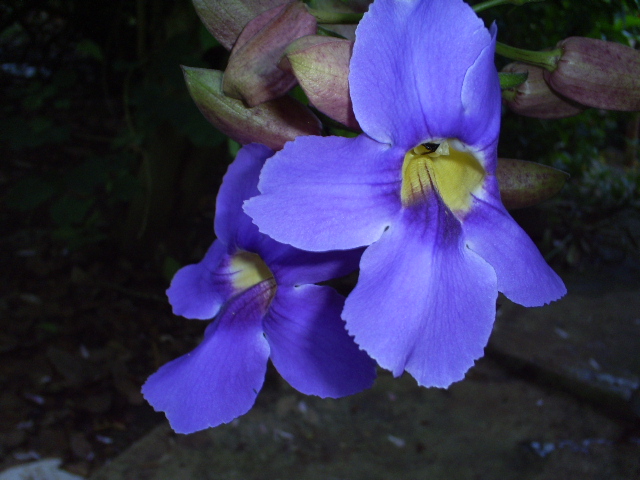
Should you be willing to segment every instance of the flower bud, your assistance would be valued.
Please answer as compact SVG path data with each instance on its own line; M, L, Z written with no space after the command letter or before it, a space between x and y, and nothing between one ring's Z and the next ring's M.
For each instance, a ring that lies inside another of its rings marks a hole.
M201 20L207 29L227 50L231 49L245 26L254 18L264 12L283 3L283 0L192 0L196 11Z
M349 93L348 72L353 45L353 41L323 36L312 35L300 38L287 47L281 67L291 69L312 105L320 111L337 121L355 130L360 130L359 124L355 118Z
M561 52L555 63L555 67L544 73L544 78L555 91L579 103L596 108L625 111L640 111L640 52L622 44L583 37L570 37L559 42L556 46Z
M566 173L551 167L532 162L513 159L499 158L496 171L496 175L503 204L508 209L516 209L535 205L552 197L562 189L569 175Z
M299 102L288 96L284 96L249 109L240 101L226 96L222 91L222 72L214 70L196 68L182 67L188 89L197 106L206 118L223 133L242 144L259 142L274 150L280 150L285 143L301 135L320 135L322 127L320 122L310 110Z
M351 40L355 40L355 31L357 26L358 20L353 20L353 23L334 23L330 20L325 19L326 13L335 14L362 14L367 11L372 0L314 0L308 3L312 12L316 14L320 13L318 23L321 23L323 28L347 39Z
M528 73L527 81L512 89L503 90L502 95L506 105L515 113L525 116L546 119L553 119L569 117L582 112L586 107L561 96L552 90L543 78L544 69L539 67L518 62L514 62L504 67L502 71L512 73Z
M223 90L226 95L238 99L244 100L247 105L251 107L282 96L297 83L293 73L281 70L278 65L287 45L297 38L315 33L317 28L315 17L309 14L304 4L300 2L292 2L269 10L249 22L234 45L223 79Z

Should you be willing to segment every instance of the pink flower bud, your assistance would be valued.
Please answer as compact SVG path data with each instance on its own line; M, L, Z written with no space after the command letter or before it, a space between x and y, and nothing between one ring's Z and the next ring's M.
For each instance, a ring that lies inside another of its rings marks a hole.
M566 173L551 167L532 162L513 159L499 158L496 171L496 177L498 181L502 201L506 209L516 209L534 205L546 200L557 194L563 187L569 175Z
M546 119L553 119L569 117L582 112L586 107L570 100L554 92L545 81L543 75L544 69L539 67L518 62L514 62L504 67L502 71L512 73L528 73L527 81L512 89L503 90L502 94L506 104L513 112L525 116Z
M283 0L192 0L196 11L201 20L210 33L228 50L231 49L245 26L254 18L264 12L283 3Z
M243 100L251 107L282 96L297 83L293 73L281 70L278 65L287 45L299 37L315 33L317 26L315 19L301 2L295 2L276 7L265 12L248 23L233 47L223 81L223 90L227 96Z
M352 129L360 130L359 124L355 118L349 93L348 72L353 45L353 41L323 36L312 35L298 39L287 48L281 66L292 70L312 105L325 114Z
M579 103L596 108L625 111L640 111L640 52L622 44L583 37L571 37L559 42L557 46L561 53L553 70L544 73L544 78L555 91Z
M285 143L301 135L320 135L322 127L320 122L310 110L299 102L290 97L286 96L267 102L252 108L246 107L241 101L226 96L222 91L222 72L214 70L182 67L188 89L197 106L206 118L223 133L242 144L257 142L265 145L274 150L280 150Z

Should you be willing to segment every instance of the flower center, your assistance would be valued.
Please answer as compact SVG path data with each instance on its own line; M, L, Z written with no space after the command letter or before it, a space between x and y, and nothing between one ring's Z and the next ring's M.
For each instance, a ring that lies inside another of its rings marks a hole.
M232 282L235 288L239 291L243 291L254 286L263 281L273 279L273 274L258 254L240 250L231 258Z
M402 204L406 207L423 202L434 192L438 194L441 199L450 210L454 212L458 211L467 212L470 206L472 193L483 183L486 173L480 162L470 153L453 147L458 146L465 148L456 140L445 140L440 143L423 143L410 150L405 156L402 168L402 179L401 196Z

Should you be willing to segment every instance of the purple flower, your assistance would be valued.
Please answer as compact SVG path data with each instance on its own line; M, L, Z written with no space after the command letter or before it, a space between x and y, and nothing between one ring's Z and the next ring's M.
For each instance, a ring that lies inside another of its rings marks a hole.
M312 284L345 274L357 268L359 253L353 251L309 253L276 242L261 233L242 210L242 202L257 194L258 175L265 160L274 153L263 145L251 144L244 147L228 170L217 197L215 230L218 237L200 263L182 268L175 276L167 293L176 314L195 319L215 319L206 329L203 341L195 350L163 366L147 380L141 392L156 410L164 411L175 432L188 433L229 422L251 408L263 383L268 359L291 385L303 393L332 398L353 394L371 386L375 376L374 362L349 338L340 315L345 299L331 288Z
M282 242L313 252L369 246L361 257L359 282L347 299L342 316L355 341L383 367L398 375L407 370L421 385L444 387L464 377L466 371L481 357L492 328L498 291L524 306L539 306L563 296L565 288L561 280L548 266L533 243L502 206L495 175L501 106L499 79L493 62L496 28L487 30L471 8L460 0L375 0L357 29L349 79L354 112L364 134L356 138L300 136L266 163L259 184L261 195L246 202L244 207L261 231Z

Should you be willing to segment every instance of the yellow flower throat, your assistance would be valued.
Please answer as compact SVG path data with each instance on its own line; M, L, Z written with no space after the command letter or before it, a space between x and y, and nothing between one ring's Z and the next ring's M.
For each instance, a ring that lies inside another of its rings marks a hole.
M238 251L233 257L231 261L231 267L234 273L233 274L232 282L235 288L239 291L243 291L265 280L273 279L273 274L258 254L245 251Z
M472 193L483 183L486 172L480 163L471 153L458 150L451 146L449 140L445 140L440 143L423 143L407 152L405 156L402 168L402 179L401 196L402 204L406 207L414 205L424 201L435 191L448 208L454 212L466 212L470 208Z

